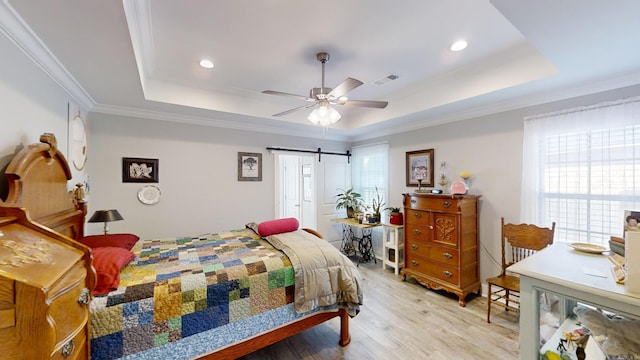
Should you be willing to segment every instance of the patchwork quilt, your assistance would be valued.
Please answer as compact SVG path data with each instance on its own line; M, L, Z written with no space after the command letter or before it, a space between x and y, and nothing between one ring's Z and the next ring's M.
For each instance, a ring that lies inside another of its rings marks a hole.
M112 359L130 356L156 348L162 348L165 356L173 350L184 355L180 349L172 348L172 343L186 345L190 336L207 333L209 343L222 344L235 339L229 333L239 330L238 324L248 325L261 326L251 321L252 317L268 317L269 321L290 316L294 296L294 270L288 257L250 229L243 229L206 235L158 240L142 240L133 248L137 258L122 271L120 285L118 289L103 296L95 297L91 304L91 359Z

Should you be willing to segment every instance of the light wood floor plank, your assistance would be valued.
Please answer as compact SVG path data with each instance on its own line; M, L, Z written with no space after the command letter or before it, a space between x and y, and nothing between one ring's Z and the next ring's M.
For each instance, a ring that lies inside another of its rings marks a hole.
M492 310L492 324L486 324L486 299L470 294L466 307L459 307L457 296L427 289L410 278L405 282L390 269L383 270L380 264L371 263L358 266L363 278L364 305L358 315L350 321L351 344L343 348L337 344L339 337L339 320L335 319L244 357L243 360L262 360L267 359L290 360L327 360L331 359L350 360L368 359L375 360L399 359L460 360L518 359L518 315L498 308Z

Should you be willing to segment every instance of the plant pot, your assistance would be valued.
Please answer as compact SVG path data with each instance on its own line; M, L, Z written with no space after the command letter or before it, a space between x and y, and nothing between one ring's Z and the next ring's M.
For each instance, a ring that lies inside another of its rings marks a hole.
M355 218L355 211L353 207L347 207L347 218Z
M369 224L375 224L380 222L380 216L378 215L369 215L368 220Z
M402 213L391 212L390 214L390 218L389 222L392 224L397 225L403 225L403 218Z

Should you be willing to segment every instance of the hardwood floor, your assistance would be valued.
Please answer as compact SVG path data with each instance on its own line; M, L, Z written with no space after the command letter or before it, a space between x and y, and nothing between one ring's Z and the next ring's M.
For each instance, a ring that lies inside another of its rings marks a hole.
M459 307L457 296L429 290L410 278L405 282L390 269L384 270L379 263L361 264L359 268L363 278L364 303L359 314L350 321L351 344L343 348L337 344L339 337L339 319L334 319L240 359L246 360L271 359L285 360L372 359L416 359L469 360L497 359L506 360L518 358L518 314L497 309L492 312L492 324L486 323L486 299L470 294L466 307Z

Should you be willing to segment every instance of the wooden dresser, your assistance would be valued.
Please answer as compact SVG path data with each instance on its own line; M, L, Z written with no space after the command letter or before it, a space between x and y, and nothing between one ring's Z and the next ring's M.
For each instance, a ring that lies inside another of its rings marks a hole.
M421 193L402 194L405 213L405 251L405 266L401 272L404 277L411 276L424 286L437 290L444 290L459 295L459 306L465 306L465 297L472 292L481 293L481 285L479 277L478 206L479 195L440 195Z
M17 208L0 206L0 346L2 359L89 359L89 311L90 291L95 283L95 275L91 266L91 259L89 249L67 237L28 220L24 210Z

